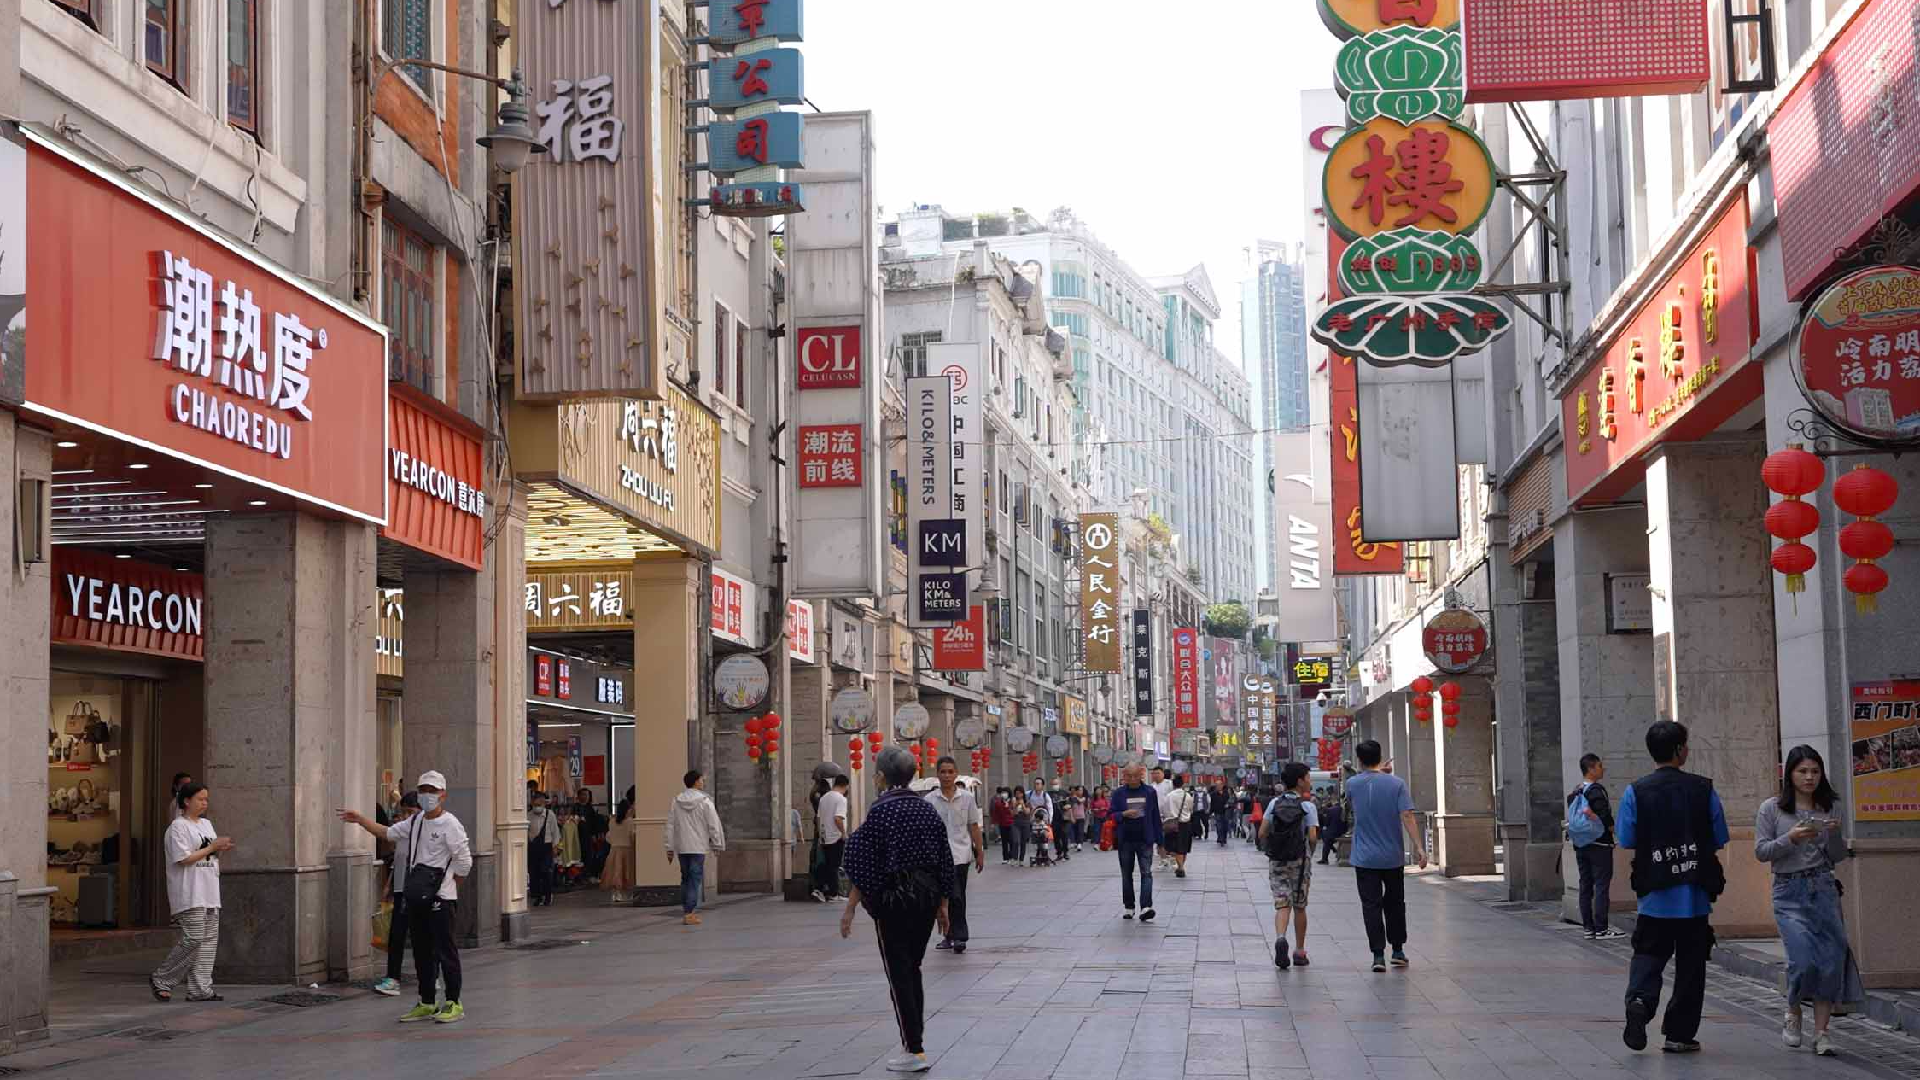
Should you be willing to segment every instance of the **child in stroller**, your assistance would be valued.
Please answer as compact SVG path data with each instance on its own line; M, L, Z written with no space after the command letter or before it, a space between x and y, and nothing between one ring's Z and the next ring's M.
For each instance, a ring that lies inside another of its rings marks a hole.
M1036 817L1033 827L1033 847L1030 865L1034 867L1053 866L1055 861L1052 856L1053 825Z

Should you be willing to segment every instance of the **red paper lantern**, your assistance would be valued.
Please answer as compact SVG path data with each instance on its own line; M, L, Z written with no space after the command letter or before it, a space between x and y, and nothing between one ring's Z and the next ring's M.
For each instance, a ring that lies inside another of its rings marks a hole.
M848 749L850 754L859 752L862 742L859 737L853 736L848 739Z
M1764 461L1761 472L1763 482L1768 489L1783 496L1796 497L1808 494L1818 489L1824 478L1824 465L1818 457L1796 442L1787 444L1786 448L1771 454Z
M762 737L766 745L770 748L776 748L781 740L778 731L767 731Z
M1455 701L1462 695L1462 689L1457 683L1449 681L1442 684L1439 689L1440 696L1446 703Z
M1891 529L1879 520L1861 519L1847 525L1839 531L1839 545L1841 552L1850 558L1861 560L1876 560L1884 558L1894 549L1895 539Z
M1775 549L1771 557L1771 565L1776 572L1786 575L1786 591L1792 595L1805 591L1805 574L1815 566L1816 560L1813 549L1802 543L1796 542L1782 545Z
M859 755L855 755L850 758L850 768L854 771L861 771L863 766L863 760Z
M1856 611L1862 614L1872 614L1877 612L1877 594L1889 586L1889 578L1885 570L1872 562L1862 561L1849 568L1843 578L1846 588L1856 596Z
M761 745L762 740L760 735L750 732L745 737L745 742L748 747L757 747Z
M751 717L745 721L745 731L751 734L756 734L762 729L763 723L760 717Z
M1765 527L1769 534L1782 540L1795 541L1818 530L1820 521L1819 511L1816 507L1797 498L1790 498L1770 506L1765 517Z
M1875 517L1892 508L1898 496L1898 483L1887 473L1866 464L1860 464L1836 480L1833 489L1834 501L1840 509L1857 517Z
M883 743L884 737L882 733L876 730L867 733L867 739L870 744L877 746Z
M759 747L750 745L747 749L747 756L751 759L758 760L761 756L762 752Z
M1459 702L1454 700L1449 700L1442 703L1441 710L1444 716L1449 717L1457 716L1461 710L1461 706Z
M1433 693L1434 683L1432 679L1422 674L1411 681L1410 688L1414 694L1423 696Z
M1455 714L1448 714L1443 717L1443 723L1446 728L1456 728L1459 723L1459 717Z
M929 749L937 750L940 744L939 739L930 737L924 741Z

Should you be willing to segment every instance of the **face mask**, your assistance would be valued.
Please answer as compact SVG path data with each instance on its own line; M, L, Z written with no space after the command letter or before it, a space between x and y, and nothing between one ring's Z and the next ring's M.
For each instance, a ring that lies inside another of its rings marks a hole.
M441 798L440 794L423 792L418 794L418 799L422 812L431 813L440 806Z

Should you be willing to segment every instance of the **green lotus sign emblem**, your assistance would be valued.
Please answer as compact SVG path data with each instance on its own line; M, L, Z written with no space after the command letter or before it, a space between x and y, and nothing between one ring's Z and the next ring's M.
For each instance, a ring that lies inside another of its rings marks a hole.
M1357 127L1381 115L1407 125L1431 116L1449 120L1459 115L1465 107L1463 35L1456 30L1398 25L1350 39L1339 52L1336 67L1337 83L1346 95L1349 122Z
M1378 366L1415 365L1429 367L1442 367L1459 355L1480 350L1511 329L1511 318L1493 303L1472 295L1453 294L1414 296L1359 296L1332 303L1313 324L1312 336L1342 354L1358 357Z
M1357 240L1348 246L1338 268L1342 292L1351 296L1383 294L1422 294L1471 291L1481 281L1482 261L1478 248L1468 239L1447 233L1409 228Z

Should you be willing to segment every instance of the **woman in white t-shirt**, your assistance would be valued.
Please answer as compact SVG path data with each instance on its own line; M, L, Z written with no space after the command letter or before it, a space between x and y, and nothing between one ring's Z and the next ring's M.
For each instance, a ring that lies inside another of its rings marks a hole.
M181 815L170 823L163 840L171 915L182 937L160 967L150 975L150 987L156 1000L170 1001L173 987L185 979L189 1001L220 1001L222 996L214 992L211 979L217 950L220 901L218 855L233 848L233 839L220 836L205 815L210 798L204 784L186 782L177 791L174 802Z

